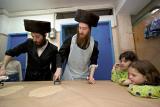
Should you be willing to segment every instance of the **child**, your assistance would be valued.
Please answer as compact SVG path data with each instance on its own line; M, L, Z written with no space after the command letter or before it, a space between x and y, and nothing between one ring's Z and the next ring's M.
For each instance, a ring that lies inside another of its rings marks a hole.
M146 97L153 98L160 98L160 75L159 71L155 68L153 64L148 61L144 60L139 60L141 61L136 61L132 63L129 67L128 71L129 75L129 80L130 80L132 84L129 85L128 91L132 94L136 96Z
M122 85L126 85L130 84L128 82L128 66L134 61L138 60L137 56L134 52L130 51L127 51L125 52L121 54L120 54L119 58L120 62L119 64L116 64L113 66L111 79L112 81L118 83Z

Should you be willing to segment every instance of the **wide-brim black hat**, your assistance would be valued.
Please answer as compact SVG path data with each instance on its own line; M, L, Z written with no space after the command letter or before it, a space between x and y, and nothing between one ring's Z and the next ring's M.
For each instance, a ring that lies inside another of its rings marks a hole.
M30 20L24 19L24 22L25 30L30 32L41 33L42 34L47 33L51 31L51 26L50 22L44 21Z
M80 22L82 22L88 24L90 26L96 27L98 23L99 17L99 16L93 13L86 11L87 10L78 9L76 13L75 20L75 21Z

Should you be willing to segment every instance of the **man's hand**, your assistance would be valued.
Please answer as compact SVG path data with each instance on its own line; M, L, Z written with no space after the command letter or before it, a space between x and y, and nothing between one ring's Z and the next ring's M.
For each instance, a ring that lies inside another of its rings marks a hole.
M53 80L60 80L61 72L62 68L57 68L57 69L53 77Z
M2 66L0 69L0 76L2 76L6 74L6 71L4 67Z
M6 74L6 68L9 62L11 61L12 57L13 56L5 55L3 63L0 69L0 76L1 76Z
M91 77L87 77L88 83L91 84L95 84L96 83L93 77L89 76Z
M96 83L93 77L94 75L94 73L96 69L98 66L99 65L91 65L89 69L89 77L88 75L87 79L90 85L91 84L95 84Z

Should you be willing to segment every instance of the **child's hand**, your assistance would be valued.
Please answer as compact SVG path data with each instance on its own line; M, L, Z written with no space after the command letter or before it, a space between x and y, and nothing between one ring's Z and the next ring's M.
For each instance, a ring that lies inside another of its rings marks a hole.
M127 79L128 80L123 81L122 85L128 86L127 85L131 84L131 80Z
M115 63L113 66L112 71L117 70L120 66L120 64L119 63Z

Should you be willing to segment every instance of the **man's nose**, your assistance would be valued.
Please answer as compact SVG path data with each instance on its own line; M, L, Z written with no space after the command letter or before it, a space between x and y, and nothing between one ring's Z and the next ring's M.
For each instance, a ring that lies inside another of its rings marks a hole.
M123 61L119 64L124 64L124 61Z
M35 38L33 38L33 41L36 42L38 40Z
M82 30L79 30L80 35L82 32Z
M81 28L79 28L79 32L82 33L83 31L83 29Z

